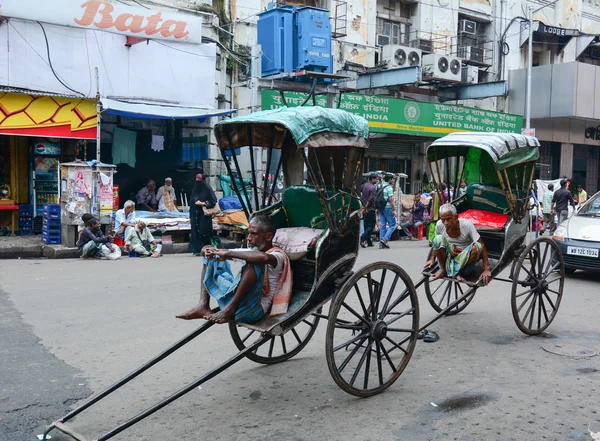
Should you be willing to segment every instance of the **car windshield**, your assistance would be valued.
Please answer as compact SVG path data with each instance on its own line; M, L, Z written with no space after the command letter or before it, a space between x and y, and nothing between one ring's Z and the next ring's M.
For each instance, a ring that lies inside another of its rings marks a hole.
M590 216L594 217L596 216L600 217L600 193L598 193L595 195L582 206L578 213L579 216Z

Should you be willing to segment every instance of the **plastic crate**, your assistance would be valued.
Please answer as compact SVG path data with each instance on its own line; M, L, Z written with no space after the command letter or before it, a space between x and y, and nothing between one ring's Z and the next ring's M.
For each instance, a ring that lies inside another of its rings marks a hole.
M42 218L42 225L45 226L59 227L61 226L61 222L60 219L44 218Z
M61 233L58 229L58 231L52 230L45 230L45 228L42 232L42 235L46 237L53 238L59 238L61 237Z
M30 204L20 204L19 207L19 217L27 217L32 218L33 216L33 206Z
M31 218L19 218L19 227L33 227L33 219Z
M60 215L61 208L60 204L44 204L43 206L43 210L44 212L55 213L59 213Z
M18 231L19 236L29 236L33 234L33 228L31 227L25 227L23 228L19 228L19 233Z
M53 245L57 245L61 244L61 240L60 237L56 238L50 238L43 235L42 236L42 241L44 244Z

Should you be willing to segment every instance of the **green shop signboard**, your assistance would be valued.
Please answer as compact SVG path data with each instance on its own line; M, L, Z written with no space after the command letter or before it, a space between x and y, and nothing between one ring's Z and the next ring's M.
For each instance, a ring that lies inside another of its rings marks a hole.
M450 133L463 131L468 132L520 133L523 126L523 117L516 115L487 111L469 107L421 102L378 96L346 93L342 95L341 103L339 107L351 113L357 114L367 119L371 131L375 132L433 137L441 137ZM262 90L262 110L276 109L285 105L278 91ZM295 107L301 104L306 98L306 94L295 92L284 92L285 100L289 107ZM326 107L326 100L325 96L319 96L316 101L318 106ZM312 99L307 103L312 106Z

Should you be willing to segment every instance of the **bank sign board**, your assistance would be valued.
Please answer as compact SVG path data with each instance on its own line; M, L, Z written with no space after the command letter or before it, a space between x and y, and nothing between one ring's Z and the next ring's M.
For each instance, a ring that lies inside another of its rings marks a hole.
M409 135L431 137L441 137L454 132L484 132L507 133L520 133L523 126L523 117L516 115L487 111L469 107L421 102L370 95L346 93L342 95L339 108L364 117L368 121L371 132ZM306 98L306 94L294 92L284 92L285 104L278 91L263 90L261 96L263 110L275 109L283 106L294 107L300 105ZM317 97L317 106L326 107L326 97Z
M160 11L139 6L134 7L126 4L113 1L85 0L0 0L0 16L40 22L64 26L111 32L144 39L157 39L201 44L202 16L168 11Z

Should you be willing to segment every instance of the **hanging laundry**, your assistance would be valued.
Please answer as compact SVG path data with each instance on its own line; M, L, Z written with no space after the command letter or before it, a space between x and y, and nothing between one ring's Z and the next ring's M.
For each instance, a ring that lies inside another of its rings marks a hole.
M152 138L151 149L156 152L159 152L164 150L164 136L154 135L152 135Z
M116 164L123 163L128 165L133 168L135 168L136 160L136 146L137 132L123 129L115 127L113 131L113 140L112 149L113 163Z

